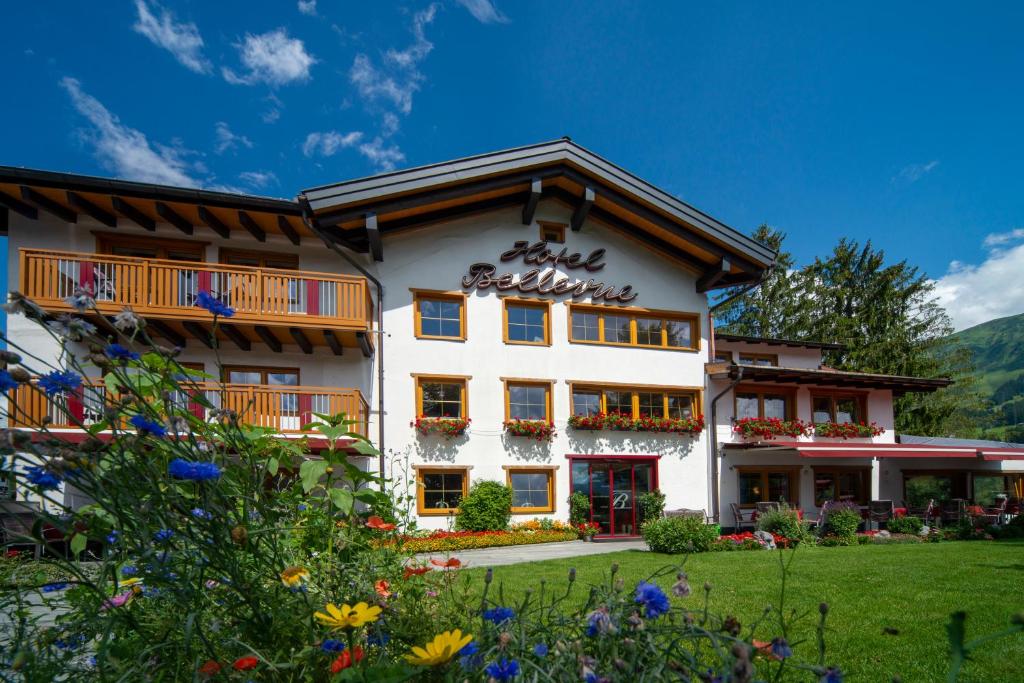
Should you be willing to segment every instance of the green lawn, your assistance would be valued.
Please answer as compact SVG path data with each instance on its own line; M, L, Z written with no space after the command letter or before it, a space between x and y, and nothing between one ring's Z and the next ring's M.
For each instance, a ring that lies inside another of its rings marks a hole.
M820 601L829 603L828 661L842 666L848 681L889 681L898 674L903 682L942 683L948 669L946 625L950 612L967 610L968 639L1006 628L1013 613L1024 613L1024 542L1003 541L897 545L878 545L843 548L809 548L797 550L788 581L786 605L810 613L791 633L791 640L806 640L794 648L797 655L812 661L816 654L813 633ZM703 601L703 583L712 583L711 609L720 614L734 614L746 623L779 600L780 573L777 553L751 551L694 554L685 563L694 591L687 601L696 608ZM614 561L629 586L663 566L681 561L680 557L628 551L605 555L496 567L493 580L504 585L507 600L546 579L549 586L563 585L569 568L575 566L582 587L601 581ZM1024 681L1024 633L990 643L963 671L960 681L993 682ZM778 633L766 628L757 637L768 640ZM587 592L584 588L576 593L582 604ZM470 569L476 580L484 569Z

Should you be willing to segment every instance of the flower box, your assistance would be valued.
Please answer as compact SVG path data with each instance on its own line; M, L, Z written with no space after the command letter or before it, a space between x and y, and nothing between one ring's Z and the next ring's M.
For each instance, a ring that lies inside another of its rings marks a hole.
M451 439L463 435L469 427L471 420L470 418L457 418L447 417L437 418L421 416L415 419L410 425L416 429L421 435L439 434L443 436L447 439Z
M845 422L844 423L828 422L823 423L818 423L814 425L814 432L816 436L827 438L840 438L844 440L851 438L869 438L883 434L886 430L873 422L869 424Z
M772 440L777 437L782 436L796 437L810 435L813 426L798 419L790 420L783 420L776 418L759 418L750 417L737 420L732 430L746 438L758 438L764 440Z
M515 419L504 422L504 430L510 435L530 438L539 441L550 441L557 435L557 431L552 423L541 420L527 420Z
M703 415L687 418L667 418L651 417L644 415L635 419L631 416L620 412L607 413L599 413L588 416L573 415L569 418L568 426L576 430L590 431L599 430L669 433L684 435L695 435L701 432L705 427Z

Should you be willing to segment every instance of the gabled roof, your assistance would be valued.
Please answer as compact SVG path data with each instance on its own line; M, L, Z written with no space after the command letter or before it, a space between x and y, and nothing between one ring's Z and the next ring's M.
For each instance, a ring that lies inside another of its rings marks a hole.
M943 378L923 378L823 369L796 368L728 363L708 363L705 370L712 380L736 379L741 371L743 381L759 381L808 385L878 389L889 389L897 396L912 392L932 392L952 384L952 380Z
M793 340L789 339L756 337L724 333L716 331L715 336L716 340L730 342L740 342L756 344L764 344L770 346L784 346L794 348L801 348L827 350L840 350L844 348L842 344L824 342Z
M565 138L556 140L318 187L303 191L299 197L322 232L340 244L364 252L369 251L382 261L381 235L501 207L522 206L523 224L530 224L539 199L555 199L574 209L571 228L578 231L586 219L598 221L653 249L674 258L701 274L699 290L709 289L759 281L775 260L775 251Z

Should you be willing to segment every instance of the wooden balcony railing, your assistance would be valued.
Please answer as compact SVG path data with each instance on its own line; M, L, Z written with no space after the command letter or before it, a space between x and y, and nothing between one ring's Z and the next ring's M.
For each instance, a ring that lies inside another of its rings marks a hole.
M372 325L372 303L366 281L363 277L313 272L268 269L201 262L189 262L29 249L20 249L20 291L45 309L72 310L65 300L79 287L88 288L93 294L100 312L112 315L128 305L139 315L182 320L207 320L210 314L195 305L198 294L205 290L236 310L231 321L275 325L306 325L343 330L368 330Z
M302 433L302 426L315 419L314 413L333 415L343 413L359 422L352 429L366 437L369 406L359 390L300 386L295 387L199 382L185 386L167 397L173 404L203 420L213 420L213 411L219 409L233 410L243 424L270 428L279 433ZM37 427L44 418L49 418L51 428L77 428L94 424L103 418L104 408L115 400L101 380L90 380L75 394L55 400L46 398L43 393L34 387L22 385L10 395L9 412L12 427ZM210 409L194 399L201 393L214 408Z

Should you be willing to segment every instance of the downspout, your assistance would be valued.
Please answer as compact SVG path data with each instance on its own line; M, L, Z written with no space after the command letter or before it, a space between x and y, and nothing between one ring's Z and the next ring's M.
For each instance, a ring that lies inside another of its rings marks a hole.
M728 374L732 381L726 388L713 397L710 403L710 423L712 427L710 437L712 454L711 463L711 497L714 522L719 523L719 478L717 424L717 402L724 396L731 391L741 382L743 375L743 367L733 365Z
M383 287L380 281L330 239L316 224L312 210L306 198L301 195L297 199L302 207L302 219L307 228L324 242L331 249L345 260L370 281L374 284L377 292L377 343L375 351L377 358L378 429L379 473L383 479L385 472L385 463L384 392L384 347L383 320Z

